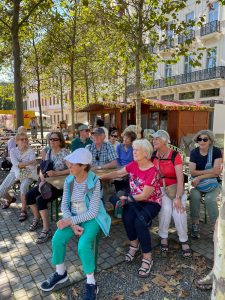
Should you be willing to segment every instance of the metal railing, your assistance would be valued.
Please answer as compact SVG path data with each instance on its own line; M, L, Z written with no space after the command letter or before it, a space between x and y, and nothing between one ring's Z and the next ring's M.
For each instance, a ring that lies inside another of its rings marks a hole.
M178 85L190 83L207 80L219 78L225 79L225 66L220 66L212 68L206 69L205 69L192 72L185 74L178 75L169 77L169 78L155 80L151 86L148 86L142 85L142 90L148 90L161 88ZM127 93L130 94L135 92L135 85L131 85L127 87Z
M189 29L187 33L180 35L178 35L178 44L182 44L187 41L190 40L190 41L194 39L195 37L195 31L193 29Z
M220 21L216 20L214 21L213 21L202 26L200 30L200 35L203 36L216 32L220 32Z

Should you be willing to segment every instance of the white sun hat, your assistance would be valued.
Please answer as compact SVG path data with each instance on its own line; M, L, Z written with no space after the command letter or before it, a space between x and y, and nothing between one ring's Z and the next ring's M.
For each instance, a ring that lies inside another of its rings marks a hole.
M92 162L92 155L90 151L88 149L84 148L80 148L76 150L75 151L68 155L64 158L65 160L66 161L74 164L78 163L79 164L85 164L83 165L91 164Z

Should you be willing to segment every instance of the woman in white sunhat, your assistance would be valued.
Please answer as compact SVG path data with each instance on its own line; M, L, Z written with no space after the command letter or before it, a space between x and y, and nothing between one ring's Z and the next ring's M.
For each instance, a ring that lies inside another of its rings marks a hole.
M68 278L66 269L64 263L66 249L66 245L70 239L74 234L80 236L78 244L78 252L82 265L83 270L87 278L86 289L84 300L92 300L96 299L97 291L97 285L94 277L95 263L93 252L93 242L101 228L106 236L109 234L111 220L105 209L101 199L101 190L99 178L90 170L92 161L92 155L87 148L79 148L65 158L67 164L71 175L66 178L65 182L61 209L64 217L57 224L58 228L54 235L52 242L52 262L56 267L56 272L46 281L42 283L40 288L45 291L50 291L59 283L65 282Z

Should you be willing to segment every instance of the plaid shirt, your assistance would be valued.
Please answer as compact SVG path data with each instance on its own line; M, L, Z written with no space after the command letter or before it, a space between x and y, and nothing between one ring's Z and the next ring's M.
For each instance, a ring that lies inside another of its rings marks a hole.
M118 158L116 152L114 148L111 144L107 142L103 142L102 146L101 147L99 151L98 149L97 151L96 146L94 143L85 147L86 148L92 153L93 158L92 162L92 166L96 167L97 166L101 166L111 162L114 160L116 160Z

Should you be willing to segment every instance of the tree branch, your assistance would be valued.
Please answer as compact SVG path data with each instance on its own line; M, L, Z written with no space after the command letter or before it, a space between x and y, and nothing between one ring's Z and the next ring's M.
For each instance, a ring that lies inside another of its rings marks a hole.
M18 27L22 26L23 23L26 22L32 13L41 3L45 1L46 0L39 0L30 10L26 16L22 19L18 26L20 26Z
M7 28L11 30L11 28L9 24L5 22L2 18L0 18L0 22L2 22Z

